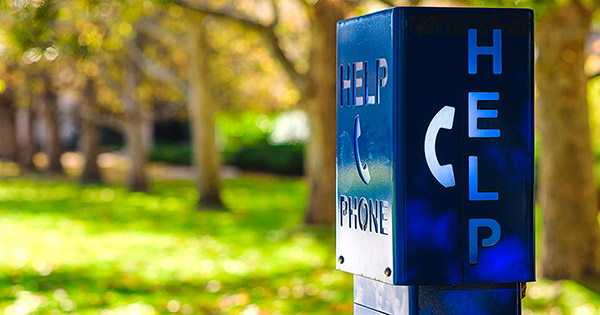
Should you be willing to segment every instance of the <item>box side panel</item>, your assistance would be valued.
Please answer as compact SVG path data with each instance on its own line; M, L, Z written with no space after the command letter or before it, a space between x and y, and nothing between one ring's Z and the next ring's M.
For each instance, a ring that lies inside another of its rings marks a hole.
M531 10L483 9L421 9L407 8L405 31L407 135L406 149L407 163L406 230L407 284L488 283L530 281L534 279L533 178L533 153L532 14Z
M388 10L366 16L344 21L338 23L337 55L337 91L338 95L337 110L337 147L336 170L337 178L336 201L336 237L337 269L388 283L393 283L393 229L392 211L396 210L393 204L393 170L392 145L393 119L392 115L394 78L391 70L394 66L391 37L392 19L392 10Z
M491 46L501 44L501 71L495 71L493 55L478 55L476 73L470 74L466 66L462 71L462 106L471 118L463 120L463 128L465 132L462 164L464 169L469 171L469 176L463 177L463 214L462 224L467 234L463 241L464 283L504 282L524 282L535 280L533 172L534 142L533 108L534 104L533 77L533 23L532 12L528 10L515 10L508 13L493 11L461 16L463 33L460 45L469 50L468 29L476 29L477 46ZM497 109L497 118L472 118L482 113L491 113ZM498 137L488 137L491 130L498 130ZM463 63L468 61L467 51L462 57Z
M403 148L406 159L406 284L449 284L460 283L462 279L462 237L463 232L461 208L461 183L463 174L461 158L462 121L465 115L461 110L461 74L464 65L461 64L463 49L459 47L460 35L446 32L446 25L440 24L438 20L421 21L420 16L428 16L434 11L430 9L412 10L405 9L404 35L405 43L399 54L407 61L404 68L405 86L406 137L406 142Z

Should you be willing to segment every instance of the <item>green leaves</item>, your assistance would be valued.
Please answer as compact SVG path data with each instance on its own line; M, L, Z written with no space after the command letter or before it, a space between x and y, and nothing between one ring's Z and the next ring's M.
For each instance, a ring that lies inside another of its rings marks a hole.
M10 27L8 33L12 43L18 47L22 53L35 47L45 48L53 45L56 39L51 29L51 27L57 16L57 11L54 1L42 1L39 6L33 5L13 6L3 13L10 15L14 22ZM12 3L18 5L20 1L16 1Z

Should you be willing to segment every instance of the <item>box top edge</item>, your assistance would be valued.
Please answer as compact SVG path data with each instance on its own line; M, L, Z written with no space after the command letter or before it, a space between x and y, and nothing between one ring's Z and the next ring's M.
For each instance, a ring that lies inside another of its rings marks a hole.
M513 8L491 7L439 7L417 6L397 6L391 8L385 9L378 11L342 20L337 22L338 25L342 24L346 22L350 22L366 18L377 15L386 14L392 11L394 12L401 11L465 11L463 10L472 11L492 11L523 12L527 12L531 15L535 11L531 8Z

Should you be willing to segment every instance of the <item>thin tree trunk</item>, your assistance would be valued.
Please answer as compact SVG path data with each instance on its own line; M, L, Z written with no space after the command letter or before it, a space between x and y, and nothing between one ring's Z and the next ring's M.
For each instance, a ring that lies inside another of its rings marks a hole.
M153 115L152 111L144 110L142 117L142 140L145 153L147 156L152 149L154 145L154 122Z
M60 159L63 151L59 133L58 110L58 97L51 85L50 79L47 75L44 79L45 85L42 114L44 118L46 129L45 139L46 141L44 150L48 158L48 165L46 170L53 173L63 173L63 168Z
M15 113L13 105L14 105L14 96L11 90L7 89L0 96L0 159L11 161L17 161L17 144L15 128Z
M31 107L18 107L16 114L16 134L19 154L18 161L20 167L22 171L35 171L35 166L33 162L33 157L35 153L35 144L33 134L33 111Z
M82 172L80 176L80 181L84 183L97 183L102 181L100 170L97 161L97 159L100 153L100 134L98 125L94 116L94 111L93 107L96 100L96 96L95 85L93 79L88 78L83 94L83 101L80 108L81 122L81 135L79 145L84 155L85 161Z
M188 10L187 14L190 22L190 47L188 56L189 68L189 82L188 113L192 130L192 144L194 155L194 163L197 172L196 177L200 197L198 203L199 208L221 209L223 205L220 195L220 175L219 170L220 166L219 157L215 143L214 122L214 115L217 109L217 104L210 96L211 89L209 80L210 76L209 59L208 61L209 52L206 41L203 18L200 14Z
M538 28L537 41L539 52L536 73L539 92L538 109L541 140L539 202L543 211L542 266L542 274L551 279L574 279L581 282L597 279L600 274L600 231L597 214L597 198L595 184L594 158L592 153L586 96L586 77L583 71L584 59L584 49L590 29L592 11L587 9L574 0L565 5L557 6L545 16Z
M309 198L304 223L319 225L331 225L335 220L335 198L336 122L336 66L336 51L332 48L336 41L336 22L345 18L345 11L340 1L326 0L316 3L314 8L313 55L310 76L310 86L305 94L307 95L306 100L307 110L311 125L311 135L308 146L306 166L309 178L310 188Z
M146 192L149 190L147 176L145 171L146 157L144 150L142 130L142 108L137 99L137 88L141 79L141 75L140 71L129 56L124 58L125 79L123 101L125 108L125 121L124 128L125 132L126 144L132 163L127 183L128 189L132 191L142 191Z

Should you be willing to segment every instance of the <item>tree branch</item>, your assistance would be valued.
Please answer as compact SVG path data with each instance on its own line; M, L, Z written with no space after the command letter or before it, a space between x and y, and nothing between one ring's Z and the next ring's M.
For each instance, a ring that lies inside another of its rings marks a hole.
M142 32L147 35L167 45L172 45L177 46L184 42L183 36L178 35L161 27L154 21L146 19L141 19L135 22L135 29Z
M307 79L305 75L298 72L292 62L288 59L280 45L279 39L275 33L274 28L268 28L263 34L265 38L269 44L271 53L281 64L292 80L296 86L302 89L306 88L307 83Z
M585 16L586 15L591 14L595 8L596 4L597 3L593 3L591 7L589 7L585 4L579 0L572 0L572 2L575 6L577 10L579 10L581 14Z
M127 50L126 48L127 53L130 58L143 72L151 77L161 81L168 82L176 86L180 90L182 94L187 95L188 89L187 85L174 73L168 69L162 67L158 65L143 55L142 51L134 44L131 41L126 44Z
M600 72L596 73L592 75L588 76L588 80L590 80L594 79L598 77L600 77Z
M308 81L305 75L298 72L293 63L286 55L281 46L280 41L275 32L275 28L278 22L279 16L277 6L273 0L272 2L274 13L274 19L269 25L265 25L257 21L242 15L234 10L230 9L215 10L210 8L190 4L184 0L174 0L175 3L185 8L198 12L214 16L236 23L240 24L261 34L268 44L273 57L278 60L290 77L292 81L298 88L302 89L306 88Z
M100 110L95 107L91 107L92 115L93 116L92 120L97 124L102 125L109 126L116 129L120 129L123 123L122 115L116 114L113 112L106 110Z
M394 7L399 5L393 2L395 1L391 0L380 0L378 1L390 7ZM420 0L409 0L409 5L413 6L417 6L421 4L422 1Z
M390 0L380 0L378 1L390 7L394 7L397 5L393 3L394 2Z
M596 9L600 8L600 0L596 0L592 1L592 5L591 9L593 13L594 11L595 13Z
M272 0L271 3L273 14L273 20L270 24L269 26L273 28L278 24L279 20L279 11L278 6L276 0Z

